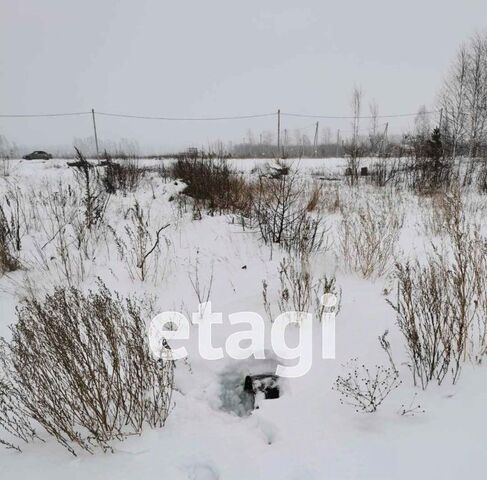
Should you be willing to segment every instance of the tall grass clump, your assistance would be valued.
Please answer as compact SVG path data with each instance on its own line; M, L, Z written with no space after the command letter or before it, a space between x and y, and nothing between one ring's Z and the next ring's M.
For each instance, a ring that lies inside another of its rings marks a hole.
M246 182L244 178L232 169L225 160L213 160L193 158L180 158L170 167L170 175L174 178L183 181L186 185L183 193L193 198L197 208L206 209L210 214L234 213L248 212L250 208L252 195L252 186Z
M338 232L338 243L341 255L347 268L351 271L355 271L365 278L384 275L393 264L393 258L396 252L396 246L404 219L404 216L399 206L394 207L384 201L374 202L368 200L362 205L347 205L342 208L342 217Z
M0 407L0 425L6 425L8 433L24 441L30 441L36 431L47 433L75 456L79 448L92 453L96 447L110 452L114 441L120 441L131 435L140 434L145 425L155 428L163 426L169 412L173 377L173 362L156 361L151 356L146 335L146 321L150 316L149 307L133 297L125 300L99 283L97 291L86 294L74 288L59 287L42 299L26 298L17 309L18 322L11 327L12 340L2 342L0 378L9 391L3 396L6 407Z
M440 385L449 374L453 383L458 380L463 363L467 361L480 363L487 352L487 241L479 232L479 225L467 223L462 198L457 194L446 197L443 227L446 231L446 237L449 242L446 247L440 248L434 246L423 265L419 261L397 264L396 269L399 291L397 301L391 304L396 311L398 324L405 340L414 382L424 388L433 380Z
M0 205L0 275L20 269L20 262L18 257L18 253L20 249L20 240L19 233L16 227L17 224L14 220L14 216L10 219L8 218L2 205Z
M108 194L114 194L120 191L123 195L127 195L127 193L135 191L139 188L149 169L142 167L136 159L126 159L120 162L116 162L107 154L104 155L104 170L102 178L102 182Z

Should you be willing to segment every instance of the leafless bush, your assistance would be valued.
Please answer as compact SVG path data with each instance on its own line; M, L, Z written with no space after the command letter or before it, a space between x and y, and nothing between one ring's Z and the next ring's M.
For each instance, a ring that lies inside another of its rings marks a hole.
M23 210L23 197L19 188L14 185L10 185L5 195L5 201L3 207L7 217L8 217L16 252L20 252L22 248L22 238L26 230L25 214ZM8 215L6 214L8 209Z
M313 298L313 280L310 271L309 265L301 264L298 268L292 260L288 259L281 262L279 274L280 280L280 286L278 298L278 307L280 312L290 311L292 310L302 312L309 311L311 307Z
M321 320L324 307L321 303L322 294L332 293L341 298L341 292L337 287L335 277L331 277L324 275L318 279L313 275L309 260L288 258L281 261L279 267L279 287L277 293L277 307L280 313L291 311L306 312L313 312ZM270 319L274 319L271 304L271 300L269 297L268 284L264 280L262 294L263 296L264 308Z
M225 160L208 160L188 158L184 158L176 161L170 168L170 173L173 178L182 180L187 186L183 193L193 198L198 208L208 210L210 214L236 213L248 214L252 203L253 186L244 180L242 176L233 171Z
M0 437L0 444L9 449L21 451L20 447L14 442L21 441L27 443L35 438L38 438L25 415L21 405L21 399L19 399L17 390L11 386L7 378L0 374L0 429L8 435L12 440ZM0 355L5 356L5 344L0 341Z
M357 365L357 359L353 359L346 365L350 370L346 376L338 376L332 388L340 394L340 403L353 406L357 412L362 412L371 413L375 412L391 392L399 387L401 383L398 372L391 367L385 367L380 365L376 365L374 371L363 365Z
M137 160L133 159L128 159L121 162L114 162L108 154L104 154L104 160L105 166L101 182L102 181L107 193L114 194L118 191L120 191L125 195L129 192L137 190L148 171L148 169L140 166Z
M429 236L438 236L446 233L445 226L445 196L444 192L439 192L429 196L422 196L418 197L421 222L420 226L423 233Z
M98 291L85 294L74 288L58 288L42 300L27 298L18 309L18 323L12 327L12 340L4 345L4 353L0 359L3 371L19 404L14 411L25 418L27 433L31 432L32 426L38 424L75 456L77 447L92 453L95 446L110 451L112 442L134 434L140 434L144 425L159 427L164 424L169 411L173 376L173 362L157 362L151 357L146 338L145 320L151 316L147 305L133 298L123 300L100 283ZM16 429L15 424L7 421L10 429Z
M454 167L454 160L446 156L443 143L443 138L439 128L436 128L430 133L429 129L420 134L406 136L413 148L413 153L405 170L405 179L409 188L422 195L428 195L450 187L459 181L459 176Z
M415 403L416 401L417 396L417 392L415 392L409 404L402 404L399 409L397 413L398 413L402 416L414 416L419 413L425 413L425 411L420 404Z
M325 186L322 190L322 195L321 200L323 204L323 208L330 213L335 213L341 209L342 203L340 193L340 189L338 186L330 187Z
M399 210L395 211L383 204L372 205L371 201L366 201L364 206L347 206L342 209L343 216L340 224L338 241L343 259L350 270L357 271L366 279L374 275L382 276L389 269L395 250L396 245L403 222L403 215Z
M160 251L161 232L165 229L169 227L169 223L159 227L154 231L151 230L151 222L150 211L145 211L136 200L133 207L128 210L127 215L129 222L125 227L125 232L128 240L128 244L117 235L113 229L112 230L121 259L126 259L126 264L129 272L132 278L138 278L142 281L146 280L149 273L155 275L158 262L158 255Z
M317 210L320 205L322 193L322 190L320 185L316 183L314 183L311 190L309 194L309 198L307 202L306 209L307 212L311 212Z
M199 267L200 263L199 255L199 251L197 251L197 255L194 264L194 271L189 273L189 280L191 284L193 290L197 298L199 304L203 304L208 302L210 298L211 293L213 284L213 266L211 272L207 281L202 281Z
M487 194L487 161L485 158L481 163L479 170L478 168L477 181L477 187L479 192L483 194Z
M452 358L456 353L457 359L462 352L455 351L455 338L451 320L452 316L450 300L442 278L444 272L439 264L431 262L423 268L418 263L402 265L398 264L396 274L398 278L400 291L398 302L393 306L397 313L398 325L406 341L406 345L409 358L409 367L412 372L415 385L420 384L424 390L430 381L434 379L441 384L449 369ZM457 370L454 375L458 374Z
M378 158L369 169L369 174L367 177L367 182L378 187L384 187L388 185L398 186L401 181L402 168L401 161L397 159L385 158Z
M99 171L95 168L86 160L81 151L76 148L76 155L77 163L74 168L76 178L83 192L83 201L86 227L90 230L101 223L108 203L109 197L103 187L103 183Z
M453 383L457 382L463 361L470 360L480 362L487 351L487 245L485 239L480 236L476 227L464 223L461 211L452 212L450 224L445 225L451 242L449 251L435 249L429 256L425 265L421 265L417 262L396 265L396 273L399 283L399 297L396 303L390 303L397 312L398 325L405 339L414 381L424 388L434 379L440 385L447 374L451 373Z
M436 192L442 188L447 188L453 185L456 180L454 169L451 161L447 159L440 161L433 161L428 158L421 158L415 160L414 167L410 170L409 179L410 179L409 184L414 191L420 194L430 194Z
M389 361L389 363L393 369L393 370L397 372L398 370L392 356L391 346L387 338L389 333L389 330L385 330L385 332L381 335L378 338L380 346L387 356Z
M18 236L18 232L15 221L13 223L9 221L1 204L0 207L0 274L14 271L20 268L20 262L18 256L18 250L20 250L20 240Z
M44 235L45 239L35 239L35 259L40 267L48 271L55 271L63 281L70 285L75 285L85 278L85 264L93 261L96 256L99 242L105 234L105 224L99 223L97 228L87 228L86 222L85 199L83 187L59 182L58 186L47 183L38 191L32 193L29 198L30 204L31 220Z
M6 177L10 176L11 168L11 161L8 157L4 155L0 155L0 177Z
M451 239L453 234L457 231L457 236L461 232L469 229L468 224L473 224L481 222L484 214L485 204L483 198L475 195L470 195L467 189L456 186L446 191L441 191L426 197L419 197L423 230L427 235L438 236L447 236Z
M313 217L307 211L308 206L303 193L303 187L298 180L296 174L291 174L274 179L268 178L261 178L258 192L253 207L253 215L262 239L267 245L278 244L286 250L301 254L305 257L326 247L325 242L326 227L321 216Z

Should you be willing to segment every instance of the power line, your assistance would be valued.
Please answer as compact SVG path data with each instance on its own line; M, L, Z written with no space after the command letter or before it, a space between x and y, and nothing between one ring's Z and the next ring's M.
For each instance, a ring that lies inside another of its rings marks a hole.
M95 111L95 114L109 117L126 118L149 120L176 121L211 121L234 120L240 120L257 118L272 117L276 116L277 112L244 115L224 116L219 116L213 117L209 116L199 117L180 117L158 116L141 115L117 113ZM418 115L418 112L414 113L408 113L385 115L379 115L375 116L371 115L361 116L356 117L352 116L342 116L322 115L286 112L281 112L282 116L305 118L328 119L354 119L391 118L410 117ZM27 118L50 117L76 116L93 114L91 111L85 111L81 112L54 113L38 114L0 114L0 118ZM430 115L439 113L440 109L421 113Z
M27 118L48 117L52 117L73 116L77 116L90 114L92 113L88 111L86 112L79 112L59 113L37 114L0 114L0 118Z
M281 112L281 115L286 116L305 118L330 119L361 119L384 118L393 118L406 117L417 116L418 112L414 113L395 114L389 115L379 115L375 116L371 115L363 116L336 116L324 115L306 114L283 112ZM433 110L435 111L420 112L422 114L432 114L439 113L441 110Z
M176 117L154 116L133 115L125 114L119 114L103 112L94 112L99 115L122 118L129 118L149 120L179 121L208 121L231 120L236 120L258 118L276 116L277 112L259 114L247 115L228 116L216 117Z

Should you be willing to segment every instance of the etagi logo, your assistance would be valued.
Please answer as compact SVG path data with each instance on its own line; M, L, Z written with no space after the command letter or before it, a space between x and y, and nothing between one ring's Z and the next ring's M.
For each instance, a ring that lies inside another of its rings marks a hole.
M222 360L226 353L228 357L237 360L245 360L250 358L265 359L264 346L266 325L262 317L254 312L240 312L229 314L228 319L231 325L249 324L249 329L232 333L225 341L225 353L222 347L214 347L212 341L212 326L223 324L222 313L211 312L211 301L199 305L199 312L192 314L192 323L198 328L198 352L204 360ZM275 375L290 378L302 377L310 370L312 363L312 340L313 334L312 313L291 311L282 313L271 323L271 347L274 354L284 360L297 360L297 364L292 366L278 364ZM176 341L190 340L190 323L183 314L173 311L167 311L157 315L150 323L147 332L151 351L155 358L166 360L176 360L188 357L187 347L175 345ZM329 293L322 296L321 300L322 310L321 315L322 359L335 359L335 320L338 301L334 294ZM286 342L286 328L291 325L296 326L298 335L298 344L290 348ZM244 342L247 346L242 346Z

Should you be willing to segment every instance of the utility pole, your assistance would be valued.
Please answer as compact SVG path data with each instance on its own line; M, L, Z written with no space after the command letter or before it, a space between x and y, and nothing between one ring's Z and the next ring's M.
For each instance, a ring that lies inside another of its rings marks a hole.
M97 158L99 157L99 149L97 133L95 117L95 112L93 108L92 109L92 116L94 132L95 141Z
M277 145L278 155L280 155L280 109L278 109L277 116L278 116L277 133Z
M443 115L443 108L441 108L440 111L439 125L440 135L442 131Z
M379 157L380 157L383 151L384 145L386 145L387 141L388 129L388 121L385 125L385 127L381 142L379 152Z
M319 122L316 122L316 126L314 140L314 156L317 157L317 153L318 137L319 126Z
M336 156L338 159L339 153L340 137L340 129L338 129L337 132L337 141Z

